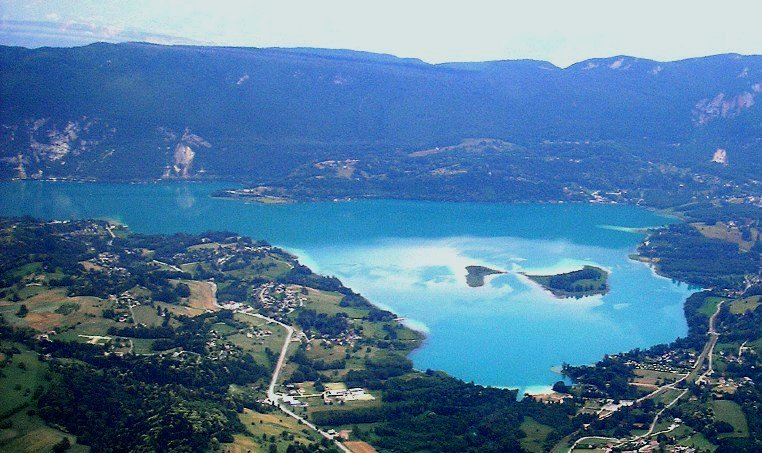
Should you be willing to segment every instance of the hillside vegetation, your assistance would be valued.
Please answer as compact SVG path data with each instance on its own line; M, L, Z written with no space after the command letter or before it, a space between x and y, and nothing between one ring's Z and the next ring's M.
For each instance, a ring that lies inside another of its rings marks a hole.
M762 157L756 141L762 131L758 98L762 89L762 57L725 55L665 63L628 57L590 60L562 69L541 60L429 65L420 61L359 52L312 49L267 49L173 46L128 43L92 45L69 49L0 47L0 178L90 178L104 180L143 180L161 178L219 178L240 180L276 189L299 198L378 196L506 201L529 199L590 198L594 191L613 200L628 190L656 204L671 205L715 186L740 195L752 190L743 185L760 173Z

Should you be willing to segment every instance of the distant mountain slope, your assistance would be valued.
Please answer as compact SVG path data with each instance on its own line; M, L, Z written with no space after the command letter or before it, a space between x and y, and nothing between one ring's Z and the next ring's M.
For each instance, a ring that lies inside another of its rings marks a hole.
M716 148L727 148L730 162L758 160L762 132L762 56L723 55L665 63L623 56L584 61L563 70L543 61L508 61L430 65L418 60L344 50L195 47L128 43L124 44L96 44L75 48L0 48L0 177L92 177L100 179L146 179L162 177L217 177L250 180L286 177L300 164L328 159L376 157L399 150L411 151L458 144L464 138L489 137L529 147L548 142L609 142L637 150L663 149L677 160L693 159L694 151L709 160Z

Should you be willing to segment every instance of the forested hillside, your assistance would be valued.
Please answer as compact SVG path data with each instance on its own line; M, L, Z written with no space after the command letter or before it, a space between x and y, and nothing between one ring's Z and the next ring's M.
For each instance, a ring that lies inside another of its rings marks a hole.
M581 171L573 165L582 155L622 163L611 169L617 178L643 177L645 161L706 171L747 175L758 174L762 125L759 98L762 87L762 56L723 55L668 63L625 57L591 60L562 69L542 61L509 61L431 65L417 60L350 51L165 46L128 43L92 45L70 49L0 47L0 177L67 177L115 180L213 177L263 183L279 182L296 171L301 175L326 169L315 165L332 160L363 170L343 176L363 183L349 192L360 194L384 179L386 172L404 164L414 173L445 178L460 174L457 165L472 161L459 150L447 165L420 165L428 159L407 159L410 153L457 145L467 138L498 139L501 158L484 160L490 170L518 169L537 177L559 165L567 172ZM482 172L467 171L465 179L482 180ZM726 151L715 157L721 162L709 165L718 147ZM505 154L518 160L505 162Z

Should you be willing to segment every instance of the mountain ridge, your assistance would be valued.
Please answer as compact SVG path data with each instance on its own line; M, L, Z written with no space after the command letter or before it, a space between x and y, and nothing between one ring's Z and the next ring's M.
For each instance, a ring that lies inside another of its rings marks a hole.
M302 165L333 159L356 159L456 145L465 139L479 137L502 140L536 149L544 143L611 143L610 151L623 148L634 153L661 153L670 164L708 160L718 148L727 149L731 167L740 157L753 164L761 156L762 116L758 97L762 89L762 56L729 54L665 62L622 56L585 60L563 69L535 59L433 64L392 55L336 49L219 47L138 43L97 43L81 47L51 48L0 47L0 178L61 177L108 179L153 179L163 177L210 177L253 181L278 180ZM195 156L174 174L175 156ZM181 138L195 136L208 145L199 147Z
M757 58L762 59L762 54L744 54L733 52L718 53L667 60L661 60L636 56L628 54L621 54L586 58L572 63L565 67L557 65L547 60L525 58L486 60L459 60L431 63L416 57L403 57L389 53L369 51L346 48L327 48L303 46L287 47L276 46L268 47L221 45L183 44L162 44L143 41L127 41L116 43L100 41L88 44L73 46L44 46L34 47L0 44L0 48L13 48L33 51L35 50L74 49L92 47L137 46L166 48L209 49L226 49L248 51L268 51L281 52L299 55L304 55L353 59L361 59L364 55L368 60L381 61L392 61L416 63L428 66L471 65L503 63L521 63L525 62L551 66L560 70L566 70L580 65L605 61L613 62L619 59L625 59L658 64L666 64L726 58L734 59Z

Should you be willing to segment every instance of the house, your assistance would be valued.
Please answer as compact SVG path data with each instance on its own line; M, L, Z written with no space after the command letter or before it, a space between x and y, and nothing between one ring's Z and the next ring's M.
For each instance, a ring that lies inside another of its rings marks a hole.
M288 395L282 397L282 401L292 407L309 407L308 403L303 402L298 400L292 396Z

